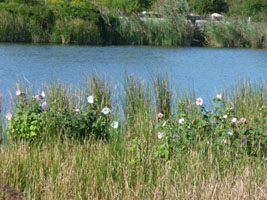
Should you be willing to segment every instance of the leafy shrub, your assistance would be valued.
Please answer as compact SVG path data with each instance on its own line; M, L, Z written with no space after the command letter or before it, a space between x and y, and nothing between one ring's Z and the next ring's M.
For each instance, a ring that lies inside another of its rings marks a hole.
M204 106L201 98L198 98L191 110L184 103L180 102L178 105L178 111L174 118L164 119L163 117L159 117L159 122L157 126L159 143L156 156L168 158L174 153L177 148L187 151L188 147L193 148L203 143L206 148L218 148L222 150L227 150L236 155L240 152L246 152L251 155L261 155L266 153L267 135L267 131L262 128L262 125L256 125L252 127L249 126L246 118L242 117L238 118L232 108L222 109L220 94L217 98L213 99L215 106L212 111L207 111ZM257 112L263 112L265 116L260 124L266 123L266 106L264 106Z
M29 100L26 98L26 94L19 91L18 89L17 93L18 99L15 107L12 113L8 113L6 117L8 120L8 131L11 137L15 139L31 140L42 137L49 136L54 136L60 134L63 138L68 137L78 139L82 139L86 137L93 136L99 138L107 138L111 122L111 109L103 106L99 111L98 101L100 101L92 96L88 97L88 101L82 108L74 107L70 107L66 99L60 99L59 95L54 101L52 97L45 97L44 91L41 96L38 95Z
M227 12L228 9L226 1L222 0L188 0L188 2L191 8L199 14L217 13L226 12Z
M25 93L21 93L19 89L17 92L18 97L18 101L15 108L14 109L13 116L12 114L9 118L10 113L6 116L9 121L8 125L8 129L11 137L22 139L31 140L36 137L40 137L41 132L42 133L44 125L45 125L44 117L44 113L45 111L41 108L46 104L43 100L43 99L38 96L34 97L28 102L28 100Z

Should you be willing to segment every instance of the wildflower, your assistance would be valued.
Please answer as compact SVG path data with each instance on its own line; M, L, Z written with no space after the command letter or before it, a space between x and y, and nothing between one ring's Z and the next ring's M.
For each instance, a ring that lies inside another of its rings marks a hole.
M226 119L228 118L228 115L224 115L223 118Z
M196 99L196 105L198 105L202 106L203 104L203 99L199 97L199 98Z
M226 133L231 136L233 135L233 133L229 131L229 132Z
M89 96L87 99L88 103L93 104L94 102L94 100L93 96Z
M106 107L102 109L102 113L106 115L110 113L110 109Z
M46 92L42 91L41 95L44 99L46 97L45 93Z
M80 109L78 108L75 109L76 113L80 113Z
M210 143L208 140L207 142L208 146Z
M34 97L36 101L40 101L41 100L39 96L40 95L37 95Z
M164 116L163 115L162 113L158 113L157 117L158 115L158 119L159 117L160 119Z
M165 127L167 122L165 121L162 126L163 127Z
M20 89L16 90L16 95L19 96L21 95L21 91L19 90Z
M117 129L119 124L117 121L113 121L111 124L111 127L115 129Z
M6 119L9 120L11 120L12 116L12 115L9 111L6 115Z
M163 135L163 133L159 132L158 132L157 136L158 134L158 139L162 139Z
M48 106L49 105L45 102L44 101L41 105L41 106L43 110L47 110Z
M178 120L180 125L181 124L184 122L184 118L181 118Z
M224 145L227 141L226 139L223 139L223 140Z
M247 139L245 138L244 137L241 141L241 144L246 144L247 143Z
M217 99L221 100L222 98L222 94L217 94L216 98L217 96Z
M235 151L235 158L239 157L238 156L238 155Z
M238 122L237 118L234 118L233 117L232 122L237 124Z
M246 121L246 118L242 118L239 120L243 123L247 122Z

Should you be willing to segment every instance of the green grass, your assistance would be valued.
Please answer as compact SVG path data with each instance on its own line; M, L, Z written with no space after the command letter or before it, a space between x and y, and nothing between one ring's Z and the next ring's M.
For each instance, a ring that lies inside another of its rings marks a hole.
M130 75L126 75L120 101L118 100L114 106L112 98L112 84L104 77L94 75L85 80L84 91L59 82L49 84L44 87L48 104L55 102L56 107L45 112L57 113L61 110L71 110L77 106L82 109L86 104L86 96L91 95L100 100L96 103L98 107L92 107L100 110L106 106L113 106L113 119L120 122L118 129L108 129L109 139L97 139L91 136L77 140L74 136L62 138L62 129L67 134L72 134L62 124L53 134L48 135L49 129L44 129L44 134L32 141L10 141L0 146L0 170L0 195L8 195L8 190L3 191L2 186L14 187L29 199L238 199L265 199L267 187L266 160L266 146L260 146L260 142L266 140L266 132L262 133L260 129L267 130L266 124L267 92L266 82L256 84L244 82L236 85L234 89L223 92L223 100L216 103L222 103L217 114L220 115L228 111L238 118L246 117L247 123L235 125L231 123L228 128L235 130L234 134L242 134L243 129L254 131L255 137L248 136L247 139L256 142L248 146L235 146L229 143L222 144L216 140L220 131L225 131L222 125L229 126L224 120L214 121L218 115L211 115L211 124L201 124L206 122L203 108L194 105L195 99L194 94L187 94L177 95L177 99L171 98L168 77L160 75L155 76L154 90L151 90L145 82ZM179 142L175 146L171 141L164 143L169 134L177 130L180 135ZM168 156L160 156L162 144L168 152ZM55 118L46 118L46 124L48 128ZM164 132L163 140L159 140L157 136L158 131ZM178 120L182 117L186 118L184 124L179 126ZM156 116L159 111L165 116L161 119ZM121 105L123 113L114 108ZM167 121L166 127L161 126L163 121ZM213 130L218 131L217 136L213 135ZM214 122L219 124L213 127ZM257 142L260 137L261 141Z
M250 24L245 21L237 21L229 22L211 22L202 27L202 33L206 40L207 46L218 47L229 47L234 48L232 47L243 48L267 48L267 27L265 23L254 22Z

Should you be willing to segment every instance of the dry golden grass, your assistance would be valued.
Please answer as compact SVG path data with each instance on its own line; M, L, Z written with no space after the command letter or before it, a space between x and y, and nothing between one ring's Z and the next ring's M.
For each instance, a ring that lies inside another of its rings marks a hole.
M266 162L256 158L243 157L233 161L227 153L223 157L210 152L205 156L196 150L176 155L173 159L168 161L157 159L153 156L155 145L150 145L148 150L141 149L140 155L142 159L138 159L135 151L129 150L129 142L108 144L100 141L94 142L89 140L82 144L72 141L66 141L62 143L51 141L42 145L31 147L22 143L15 146L2 147L0 159L0 185L8 185L16 188L32 199L249 199L257 199L261 200L266 199L267 183Z

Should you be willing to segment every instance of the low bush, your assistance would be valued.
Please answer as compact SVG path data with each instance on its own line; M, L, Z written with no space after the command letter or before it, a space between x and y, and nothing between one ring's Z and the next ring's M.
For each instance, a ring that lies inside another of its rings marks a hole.
M6 116L8 120L7 132L11 139L31 141L45 138L46 137L54 137L59 136L62 138L71 138L83 140L85 138L92 137L105 139L109 137L109 131L111 127L111 121L112 117L110 104L105 104L100 95L88 96L85 101L83 98L80 102L74 103L74 96L68 93L70 91L65 88L64 89L60 83L57 86L52 84L47 93L47 94L43 91L41 95L37 95L29 99L27 98L28 94L27 95L19 90L16 91L17 101L12 112L8 112ZM117 122L114 122L112 126L117 126ZM101 83L95 82L96 85Z

